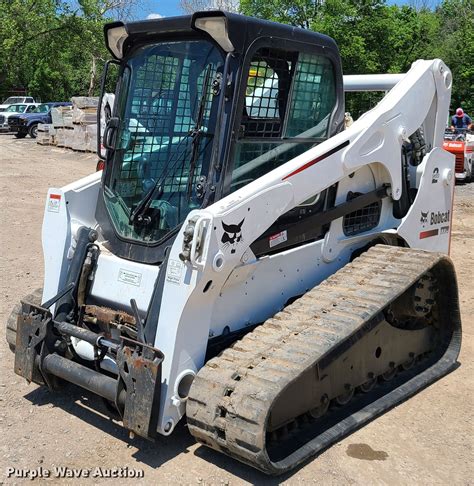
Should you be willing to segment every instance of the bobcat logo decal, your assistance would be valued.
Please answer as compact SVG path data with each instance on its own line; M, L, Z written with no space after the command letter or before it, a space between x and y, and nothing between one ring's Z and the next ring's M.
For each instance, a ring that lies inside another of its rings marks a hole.
M245 217L240 223L236 224L227 224L222 221L222 226L224 230L224 233L220 241L223 243L223 249L231 248L231 254L235 253L237 244L241 243L243 241L242 234L242 226L245 220Z
M429 212L430 211L426 212L421 211L421 216L420 221L423 225L428 222L428 216Z

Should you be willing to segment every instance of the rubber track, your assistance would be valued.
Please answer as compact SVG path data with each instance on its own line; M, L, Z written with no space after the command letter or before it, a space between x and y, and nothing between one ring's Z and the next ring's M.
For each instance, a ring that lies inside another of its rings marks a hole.
M370 420L404 400L451 370L456 363L461 341L456 279L451 261L444 255L418 250L379 245L372 248L280 312L207 363L195 377L187 402L187 421L190 432L199 442L270 474L280 474L297 466ZM356 340L371 319L434 266L442 267L449 300L449 310L445 316L452 331L442 357L423 371L311 439L294 452L280 460L273 462L266 452L266 425L270 409L280 393L306 370L328 356L328 352L345 341Z

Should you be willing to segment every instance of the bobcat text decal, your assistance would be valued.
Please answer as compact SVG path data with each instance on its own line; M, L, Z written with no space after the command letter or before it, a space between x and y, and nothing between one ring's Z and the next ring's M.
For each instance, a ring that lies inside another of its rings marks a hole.
M431 226L440 224L445 223L449 223L451 215L450 210L442 212L439 211L435 212L425 212L421 211L421 216L420 221L424 229L427 225ZM449 233L449 224L438 228L432 229L420 232L419 236L420 240L441 234L445 234Z

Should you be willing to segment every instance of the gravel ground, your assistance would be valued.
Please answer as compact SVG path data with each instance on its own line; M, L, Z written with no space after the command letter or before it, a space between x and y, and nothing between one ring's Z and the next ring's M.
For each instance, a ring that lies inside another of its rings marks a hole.
M318 483L328 485L353 484L361 485L432 484L466 485L474 483L473 430L473 333L474 329L472 276L474 272L474 184L456 186L452 255L457 269L464 331L460 365L454 372L334 446L309 463L290 474L279 478L268 478L250 468L195 444L183 424L169 438L160 437L155 444L139 439L130 439L124 429L108 417L99 399L73 386L68 386L60 393L52 394L47 389L28 384L13 373L13 358L3 337L0 341L0 425L2 433L0 447L0 485L28 482L28 478L7 477L8 468L30 470L30 474L50 472L49 483L74 484L95 484L105 482L120 484L277 484ZM1 278L0 283L0 321L5 322L12 307L21 297L42 285L41 223L47 187L58 187L88 174L95 170L96 158L91 154L80 154L52 147L41 147L29 138L18 140L10 135L0 135L0 167L2 222L0 237ZM109 468L126 468L143 471L143 479L107 479L99 477ZM76 479L54 477L60 467L73 472L100 476Z

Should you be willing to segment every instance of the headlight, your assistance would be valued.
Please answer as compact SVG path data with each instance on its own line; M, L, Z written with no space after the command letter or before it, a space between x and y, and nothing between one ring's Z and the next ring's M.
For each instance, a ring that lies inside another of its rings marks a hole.
M224 16L211 16L209 17L198 17L194 19L194 28L207 32L226 52L234 52L234 47L228 35L227 20Z
M128 34L125 27L117 22L118 25L107 30L107 41L108 47L112 52L117 59L122 59L123 55L123 45L128 36Z

